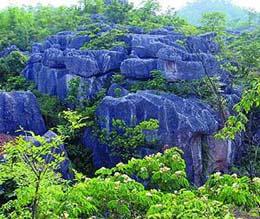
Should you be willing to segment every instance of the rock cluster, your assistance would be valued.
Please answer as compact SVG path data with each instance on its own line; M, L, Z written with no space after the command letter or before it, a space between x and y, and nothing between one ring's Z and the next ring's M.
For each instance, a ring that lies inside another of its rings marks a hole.
M90 37L79 32L62 32L48 38L41 44L35 44L29 61L23 73L26 78L35 82L38 90L43 93L57 96L62 99L67 97L69 89L69 81L75 78L80 78L80 85L84 85L85 89L81 89L80 98L93 99L102 88L106 88L107 94L98 107L96 114L98 120L98 124L101 129L105 128L110 132L112 119L122 119L129 125L134 125L141 121L152 118L160 121L160 129L152 133L159 141L158 151L165 145L178 146L184 150L184 157L187 162L187 171L190 178L195 184L201 184L205 170L209 172L217 170L226 171L236 155L239 144L216 140L212 136L219 128L219 113L214 111L210 106L195 98L181 98L173 94L156 91L140 91L131 94L126 87L115 83L111 84L111 76L118 72L128 81L134 83L138 81L145 81L151 79L151 70L159 70L167 81L171 83L180 80L190 81L208 76L215 76L220 78L222 82L227 83L228 73L221 69L220 65L214 56L219 50L218 45L212 41L216 34L211 33L198 36L186 36L175 32L170 27L159 29L146 33L140 28L128 27L128 33L123 38L126 48L111 48L111 50L81 50L82 46L90 41ZM85 132L83 141L85 145L93 150L95 167L114 165L118 160L111 156L109 145L102 144L97 137L93 135L92 130L88 128ZM204 161L205 145L208 145L209 151L213 161ZM149 150L144 148L142 155L149 154ZM231 93L229 88L227 95Z

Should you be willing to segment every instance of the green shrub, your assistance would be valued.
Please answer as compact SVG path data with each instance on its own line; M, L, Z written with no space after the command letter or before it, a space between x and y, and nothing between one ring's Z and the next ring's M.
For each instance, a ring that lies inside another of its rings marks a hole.
M60 117L59 116L60 112L61 112L66 109L65 108L64 104L56 97L47 95L46 94L42 94L39 92L35 90L34 91L35 96L36 94L38 104L39 104L40 109L43 116L46 124L48 128L52 128L57 126L61 121Z
M94 50L107 49L111 49L114 47L120 46L124 47L127 45L121 39L126 33L126 31L122 29L113 29L111 30L103 33L99 36L95 35L91 40L90 42L85 44L82 48L83 49L90 49Z
M251 183L249 178L245 176L240 178L235 175L228 175L226 174L222 175L219 173L214 173L208 180L204 186L199 189L201 193L207 196L211 199L220 201L226 204L230 204L249 210L260 206L260 182L259 178L255 178Z
M121 157L123 161L126 161L133 156L137 156L136 151L138 147L145 145L152 145L156 143L156 138L149 142L145 136L144 131L153 131L159 128L159 123L156 119L152 119L145 121L141 122L135 126L131 127L127 126L123 120L113 120L112 124L114 129L114 130L108 133L107 130L102 130L100 136L101 141L109 145L111 149L113 155Z
M20 52L16 51L13 51L7 56L3 58L0 58L0 80L3 81L7 81L8 77L14 76L18 76L24 68L28 59L27 57Z
M26 79L25 77L21 76L11 76L7 78L6 82L2 83L0 83L0 89L8 92L13 91L33 91L35 88L35 84L27 80Z
M147 216L149 219L164 218L187 218L216 219L223 219L221 218L230 219L234 219L233 215L229 211L228 207L222 203L214 200L211 200L204 196L199 198L195 193L191 191L183 190L177 195L172 194L168 196L166 200L150 207L149 211L147 212Z
M120 163L115 167L111 169L100 169L95 173L103 177L111 176L115 176L119 173L122 174L126 174L130 177L136 179L145 184L147 189L158 189L165 192L173 192L180 189L189 187L189 183L186 177L185 169L186 167L184 160L182 158L182 153L178 148L167 149L164 153L158 153L154 155L147 156L143 159L137 159L133 158L126 164Z
M129 14L129 12L133 7L133 5L127 3L125 4L120 3L120 1L118 0L112 0L111 4L108 5L105 10L104 14L111 22L118 23L123 23L127 22Z

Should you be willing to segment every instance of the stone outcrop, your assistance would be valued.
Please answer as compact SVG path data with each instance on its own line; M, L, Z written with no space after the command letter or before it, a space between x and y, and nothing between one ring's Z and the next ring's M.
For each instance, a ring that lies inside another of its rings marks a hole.
M70 81L79 77L79 86L78 99L94 99L98 92L105 88L107 96L103 99L97 109L98 125L100 129L112 130L112 119L122 119L129 125L134 125L144 120L152 118L160 120L160 127L157 131L145 133L147 137L156 137L159 141L158 147L154 151L144 146L139 148L141 156L162 150L163 145L178 146L184 150L184 157L187 163L187 172L191 180L198 186L202 183L205 173L210 173L216 170L225 172L237 156L239 145L232 142L215 140L212 136L220 129L219 113L213 110L210 106L195 98L184 99L173 94L156 91L139 91L135 93L129 93L131 85L139 81L144 82L152 78L151 70L159 70L167 82L174 83L180 80L190 81L208 76L220 77L223 87L223 95L233 102L233 96L237 97L228 85L230 79L228 73L221 69L220 64L214 56L219 50L218 45L212 41L216 35L212 33L196 36L188 36L175 32L173 27L167 27L153 30L147 33L141 28L127 26L128 32L122 39L127 47L116 47L109 50L80 50L82 46L91 40L83 31L75 32L62 32L47 38L43 43L34 45L30 59L23 73L26 78L35 82L38 90L43 93L56 96L62 99L66 98L68 94ZM111 156L109 145L102 144L89 127L84 134L83 141L84 145L93 151L93 158L95 167L112 166L121 160L117 157ZM99 15L93 15L92 18L100 28L98 35L117 27L115 25L106 25L106 19ZM121 83L114 83L111 78L115 72L126 79ZM205 144L212 159L205 162Z
M39 108L37 102L36 97L30 92L0 92L0 133L3 133L13 135L17 135L16 131L22 128L27 131L32 131L38 134L43 134L46 130L44 122Z
M89 42L89 37L70 32L62 32L47 38L45 42L41 44L35 44L33 47L31 56L26 67L23 72L23 74L28 80L32 80L35 83L38 90L43 93L57 96L63 100L68 94L70 80L79 77L81 82L83 83L86 88L85 91L80 93L80 98L94 98L97 93L105 86L107 80L111 75L112 71L120 69L121 62L126 58L126 54L121 51L95 50L79 50L85 43Z
M126 96L118 98L109 97L105 97L99 106L96 113L99 120L99 125L101 129L105 129L109 132L113 130L112 123L113 119L120 119L125 121L129 126L133 126L145 120L152 119L157 119L160 125L159 129L146 135L159 140L158 145L160 145L157 150L162 150L164 145L179 146L185 152L184 157L187 163L187 170L189 178L197 185L201 184L203 180L203 169L206 164L203 162L203 146L206 142L211 145L210 152L216 150L220 153L212 153L215 160L219 163L217 167L222 171L227 170L228 166L232 163L231 150L235 151L231 143L218 141L210 137L219 129L219 123L217 113L212 110L212 108L196 99L184 99L171 94L152 91L139 91L136 93L131 93ZM112 166L120 160L110 155L109 146L100 143L96 137L91 134L91 130L87 129L85 133L84 144L93 150L94 162L97 167L108 166ZM207 165L210 165L211 171L214 171L210 161Z
M126 60L121 64L121 74L125 76L126 78L137 79L148 79L152 78L152 75L149 73L153 70L156 70L157 68L157 60L155 59L145 59L135 58L131 58Z

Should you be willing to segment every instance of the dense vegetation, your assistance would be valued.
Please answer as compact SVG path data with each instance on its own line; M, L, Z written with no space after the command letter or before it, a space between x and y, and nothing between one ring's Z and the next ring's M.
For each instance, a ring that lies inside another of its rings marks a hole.
M230 29L243 25L245 26L250 22L255 23L259 22L259 16L257 17L255 12L247 10L238 6L233 2L228 0L197 0L199 1L194 1L188 4L183 8L178 11L178 14L183 17L187 19L190 23L198 25L201 23L201 19L204 13L213 12L221 12L226 14L227 15L228 23L234 26L230 26Z
M15 51L0 59L0 89L5 91L22 90L32 90L36 96L47 126L59 135L50 141L25 131L25 134L33 137L41 146L36 146L34 142L28 141L23 137L18 137L4 146L5 162L0 164L0 218L111 218L227 218L244 215L255 217L260 216L260 162L259 144L249 134L254 122L254 115L259 112L260 103L259 56L260 49L259 28L253 28L253 31L236 35L226 32L227 24L225 15L218 12L207 13L202 17L200 28L191 25L176 15L174 11L158 14L159 6L155 0L145 1L141 7L137 8L130 4L123 5L115 0L109 5L105 5L103 1L84 0L76 7L67 8L63 7L57 8L39 6L35 8L11 8L0 11L0 48L2 49L13 44L17 45L21 51L27 51L33 44L56 32L68 30L84 29L83 33L89 35L92 40L81 49L108 49L118 46L124 46L119 39L127 33L123 26L130 25L141 27L146 31L165 26L174 26L177 31L186 34L195 34L213 31L219 35L216 39L221 46L221 53L217 55L224 67L231 72L233 77L233 86L243 85L245 91L240 102L234 107L236 114L228 118L222 116L224 127L216 137L234 139L237 133L244 132L248 151L239 164L229 171L232 175L217 173L210 176L203 186L196 188L188 181L185 171L186 166L182 151L174 147L143 158L138 157L136 147L146 144L152 148L156 146L156 139L147 142L143 131L152 131L158 129L158 121L153 119L142 122L133 127L128 127L122 120L114 120L113 125L115 130L108 134L105 130L98 130L94 113L96 108L106 91L102 89L93 102L77 99L80 82L77 78L70 82L68 98L62 102L56 98L41 94L36 90L34 84L25 80L20 74L28 58L26 52ZM225 105L221 92L218 78L205 78L191 82L181 81L168 84L159 71L151 71L152 79L134 84L130 87L131 91L150 89L174 93L180 96L186 97L191 94L199 97L221 112ZM110 169L103 168L98 170L93 169L90 159L92 155L90 151L82 146L80 141L85 127L91 127L102 141L111 145L113 154L122 156L123 162ZM53 152L64 144L72 165L73 180L65 181L57 171L66 158L65 154ZM97 36L101 28L92 23L91 16L98 13L105 17L108 23L118 23L118 28ZM124 83L122 76L118 74L113 76L112 82Z

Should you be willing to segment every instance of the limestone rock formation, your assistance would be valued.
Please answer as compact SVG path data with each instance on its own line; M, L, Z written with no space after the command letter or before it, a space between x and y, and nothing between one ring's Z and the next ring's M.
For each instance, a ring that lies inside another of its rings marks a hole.
M3 133L13 135L17 135L16 131L22 128L27 131L32 131L38 134L44 134L46 130L45 124L42 117L40 110L37 103L36 97L30 92L0 92L0 133Z
M187 163L187 172L191 181L198 185L202 183L205 172L211 173L216 170L226 171L237 156L239 145L232 142L215 140L212 136L220 129L219 114L208 105L196 98L182 98L170 93L163 93L159 91L139 91L135 93L130 93L131 84L142 81L144 83L152 78L151 70L159 70L168 83L174 83L180 80L191 81L208 77L219 77L224 86L223 95L229 99L233 96L237 96L228 86L229 74L220 68L220 64L214 56L219 50L218 46L213 40L216 34L212 33L196 36L187 36L176 32L172 26L153 30L147 33L141 28L127 26L128 32L122 39L126 47L115 47L108 50L81 50L82 46L90 41L90 37L82 32L62 32L47 38L43 43L34 45L30 59L23 73L26 78L35 82L38 90L43 93L56 96L62 99L67 98L70 80L78 78L80 82L78 99L92 99L104 88L107 96L101 102L96 112L98 119L98 128L112 131L111 123L113 119L121 119L131 126L149 118L159 119L160 127L158 132L146 133L147 137L156 137L159 141L158 148L154 152L145 146L139 148L141 156L161 150L165 144L172 146L178 146L184 150L184 157ZM92 150L95 167L112 166L121 160L111 155L111 147L100 142L97 135L88 127L84 134L83 141L84 145ZM116 25L107 25L101 15L96 15L92 18L101 27L98 36L116 27ZM125 77L124 83L118 83L111 80L114 73ZM208 152L212 158L209 162L204 160L205 145L208 145Z

